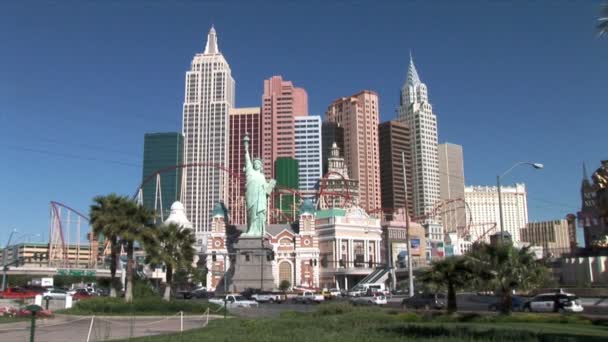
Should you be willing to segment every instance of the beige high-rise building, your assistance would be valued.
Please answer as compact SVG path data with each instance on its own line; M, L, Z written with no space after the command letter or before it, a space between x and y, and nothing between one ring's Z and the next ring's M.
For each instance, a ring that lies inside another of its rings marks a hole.
M463 154L462 146L450 143L438 144L438 156L440 189L440 200L451 202L445 206L450 210L444 210L441 219L446 232L450 232L461 231L466 228L466 208L464 202L464 190L465 186L464 177Z
M569 229L568 222L565 218L560 220L558 220L535 222L530 222L525 226L527 227L520 230L520 234L521 242L526 242L533 246L538 246L543 247L543 257L558 257L564 254L570 253L571 249L571 241L569 235Z
M344 158L352 178L359 180L359 205L368 211L380 208L381 204L379 154L378 130L379 118L379 103L377 93L368 90L364 90L351 96L338 99L331 103L326 113L327 121L339 123L344 129Z

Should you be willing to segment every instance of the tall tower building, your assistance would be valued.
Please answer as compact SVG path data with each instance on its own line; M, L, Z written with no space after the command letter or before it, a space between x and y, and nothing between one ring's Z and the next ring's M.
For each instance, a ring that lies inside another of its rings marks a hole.
M201 166L185 168L183 174L184 183L182 199L188 218L199 236L209 231L212 220L212 210L218 201L227 201L228 193L228 174L219 168L211 166L218 164L224 167L228 167L228 155L229 140L228 134L230 109L234 107L235 83L229 66L223 55L219 51L215 29L212 27L208 34L206 46L203 53L197 53L192 60L190 70L186 72L185 89L185 97L183 109L184 161L188 164L202 164Z
M464 200L465 195L464 192L465 186L464 177L463 154L462 146L450 143L438 144L439 180L440 178L440 196L441 200L454 200L459 199ZM453 210L446 210L442 217L442 224L447 232L454 232L460 229L464 229L466 225L466 209L462 201L454 202Z
M144 207L157 212L162 220L170 215L170 208L173 203L180 200L182 169L178 168L161 173L163 174L153 175L156 171L182 164L183 158L183 137L181 133L173 132L165 133L146 133L144 136L144 148L142 181L146 182L142 189L143 201Z
M311 191L310 196L314 197L313 191L322 175L321 150L321 118L318 116L301 116L295 118L295 156L299 163L299 190Z
M378 134L379 114L379 105L377 92L365 90L351 96L338 99L331 103L326 113L327 120L341 125L344 129L344 155L346 164L353 178L359 181L359 192L360 206L367 210L373 210L381 207Z
M264 81L264 92L262 98L262 156L264 163L264 171L267 178L275 178L273 167L275 160L280 157L286 157L295 158L295 139L294 116L308 116L308 99L306 91L302 88L294 87L291 81L284 81L281 76L274 76Z
M244 199L245 191L245 179L243 172L245 165L245 152L243 142L244 135L249 134L250 139L249 146L250 154L255 158L261 156L261 138L260 107L249 107L247 108L232 108L229 113L230 122L229 147L229 168L231 175L231 180L229 186L229 192L228 209L231 224L246 224L245 218L246 212ZM240 174L240 177L235 177Z
M413 185L414 206L415 216L421 216L431 211L440 198L440 188L437 143L438 145L437 120L428 99L427 86L421 82L413 61L410 55L410 61L406 81L401 90L400 99L400 105L398 109L399 120L404 122L411 128L411 142L414 180Z
M381 196L382 208L398 210L405 207L405 197L407 194L408 215L412 217L414 212L413 193L413 180L412 157L410 145L410 129L405 123L394 120L379 124L380 171L381 179ZM403 161L405 161L405 172L407 183L407 193L404 184L404 165Z

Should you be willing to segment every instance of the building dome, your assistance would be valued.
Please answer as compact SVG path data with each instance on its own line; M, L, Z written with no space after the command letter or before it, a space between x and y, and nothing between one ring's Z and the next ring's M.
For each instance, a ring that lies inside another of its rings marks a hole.
M163 222L166 224L174 224L182 228L192 229L193 227L192 223L188 219L185 213L184 205L181 202L177 201L171 205L171 211L169 217Z
M315 209L313 204L311 200L309 199L304 199L301 206L299 211L301 216L302 215L305 214L309 214L314 215L315 213Z

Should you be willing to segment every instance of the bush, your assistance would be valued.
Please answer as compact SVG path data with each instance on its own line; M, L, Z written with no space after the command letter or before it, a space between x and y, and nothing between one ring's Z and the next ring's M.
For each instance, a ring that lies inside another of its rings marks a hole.
M317 316L338 315L354 311L355 307L348 302L338 302L336 303L324 303L319 306L315 313L316 317Z
M80 315L103 314L114 315L170 315L182 311L186 314L204 314L208 308L213 311L218 309L217 305L206 303L203 304L186 301L172 301L168 302L164 301L159 297L135 298L132 303L126 303L123 298L99 297L76 302L72 309L62 310L62 313Z

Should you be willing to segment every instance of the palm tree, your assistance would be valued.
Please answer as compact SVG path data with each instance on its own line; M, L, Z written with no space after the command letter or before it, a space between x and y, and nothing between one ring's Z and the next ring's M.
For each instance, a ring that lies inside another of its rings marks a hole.
M145 246L148 262L154 264L164 264L166 268L166 286L163 299L169 302L170 298L174 272L184 270L191 271L196 251L194 247L196 240L192 229L183 229L173 223L168 225L162 225L155 230L155 238L156 242L151 245L148 242Z
M472 278L471 270L465 258L453 256L439 261L433 262L431 268L425 271L419 278L425 285L437 288L447 288L447 309L448 313L457 312L456 291L468 285Z
M123 226L122 217L120 213L120 209L123 203L129 199L126 197L117 195L113 193L106 196L97 196L93 199L94 203L90 207L90 220L93 230L93 240L102 235L110 244L111 260L110 266L111 278L111 296L116 298L116 290L115 286L116 278L116 271L118 260L118 256L120 252L120 246L118 242L121 227Z
M132 302L133 298L133 286L134 258L135 242L142 242L142 244L151 245L154 240L154 227L153 225L154 213L132 200L122 203L120 210L122 219L119 236L121 241L124 243L127 256L125 302Z
M604 3L601 7L600 12L600 16L598 19L597 29L598 31L598 36L602 37L603 36L608 35L608 3Z
M533 253L529 251L529 247L524 247L520 249L515 248L510 242L504 242L490 245L486 244L479 244L474 246L467 256L471 263L475 274L488 289L499 291L501 300L501 312L505 314L510 313L512 304L512 294L515 289L526 290L542 285L548 278L548 269L540 262L536 260Z

